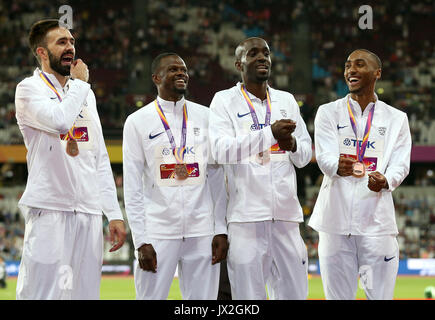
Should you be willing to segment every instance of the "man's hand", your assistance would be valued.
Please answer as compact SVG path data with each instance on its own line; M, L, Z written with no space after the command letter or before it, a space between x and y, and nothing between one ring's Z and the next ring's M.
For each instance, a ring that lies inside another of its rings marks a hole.
M351 158L340 157L339 159L339 163L337 173L340 176L346 177L347 176L351 176L353 173L353 164L357 161Z
M213 265L220 262L225 259L227 255L228 247L227 235L223 234L222 234L214 236L212 242L212 265Z
M383 175L377 171L373 172L368 175L368 187L371 191L378 192L382 190L384 188L388 189L389 187L388 182L384 175Z
M138 261L141 269L155 273L157 272L157 258L156 253L152 245L153 244L143 244L138 250Z
M122 247L125 241L126 237L126 233L124 223L124 221L120 220L111 220L109 224L110 239L112 246L112 248L108 251L111 252L115 251Z
M271 126L272 131L273 135L276 140L287 140L291 138L291 135L294 131L296 127L296 122L292 120L288 119L282 119L274 122Z
M76 59L71 65L70 70L70 74L73 79L79 79L83 81L88 82L89 78L89 71L87 65L80 59Z
M296 139L292 136L291 135L291 139L284 139L278 140L278 144L281 150L296 152L297 148L297 146Z

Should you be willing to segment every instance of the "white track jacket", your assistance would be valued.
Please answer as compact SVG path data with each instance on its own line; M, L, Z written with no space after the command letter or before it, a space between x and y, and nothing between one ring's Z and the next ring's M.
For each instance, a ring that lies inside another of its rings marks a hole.
M225 165L225 170L228 178L229 202L227 213L227 222L247 222L277 220L303 222L302 210L298 199L296 175L294 166L303 167L312 159L312 143L304 122L300 115L299 107L292 94L268 87L271 103L271 124L280 119L286 118L296 121L296 128L293 134L297 142L297 149L295 153L282 151L276 147L277 142L272 133L271 126L265 126L266 100L262 101L248 92L251 100L254 105L260 126L260 130L256 130L249 108L242 94L239 82L236 86L216 93L211 103L209 127L212 154L217 162ZM261 152L267 151L271 149L270 161L264 164L257 162L257 155Z
M122 213L118 202L115 184L96 106L95 96L88 83L78 80L69 80L63 89L53 74L45 73L57 90L62 99L61 103L54 91L48 87L40 77L40 70L36 69L33 76L26 78L17 85L15 97L17 123L22 133L27 151L28 180L25 190L19 202L20 207L26 219L29 207L60 211L79 212L101 215L103 211L109 221L114 219L123 220ZM66 152L66 143L60 139L61 135L67 133L73 125L79 127L76 134L81 136L77 139L80 153L75 157L69 156Z
M124 124L123 146L124 197L127 215L133 238L134 245L136 249L146 243L151 243L151 239L183 239L187 237L207 236L227 233L225 218L226 213L227 197L222 167L210 162L209 155L208 120L209 109L203 106L184 99L174 102L164 100L158 97L159 102L166 117L178 148L180 143L183 118L183 106L186 102L188 116L185 161L188 165L190 176L185 180L181 181L171 178L171 173L176 162L171 149L169 139L153 102L130 115Z
M356 138L351 125L347 107L348 94L345 98L320 106L317 112L315 120L315 151L317 162L324 176L317 200L310 220L309 225L316 230L335 234L376 236L381 235L396 235L398 231L395 219L395 213L392 195L392 191L399 186L409 173L411 146L411 138L407 115L403 112L394 108L379 100L376 101L374 113L366 151L364 157L367 168L365 177L361 178L349 177L342 177L337 175L338 164L340 155L347 156L356 156ZM351 99L351 105L357 123L358 133L358 140L362 141L368 115L371 107L367 107L362 114L359 104ZM368 187L368 172L378 171L386 177L389 185L389 190L383 189L379 192L373 192Z

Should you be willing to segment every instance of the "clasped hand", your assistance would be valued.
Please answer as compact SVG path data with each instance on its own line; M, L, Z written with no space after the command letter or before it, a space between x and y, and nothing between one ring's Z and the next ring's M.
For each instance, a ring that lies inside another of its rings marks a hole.
M271 127L274 138L278 141L278 144L281 150L296 152L296 141L292 134L296 127L296 122L290 119L282 119L274 122Z

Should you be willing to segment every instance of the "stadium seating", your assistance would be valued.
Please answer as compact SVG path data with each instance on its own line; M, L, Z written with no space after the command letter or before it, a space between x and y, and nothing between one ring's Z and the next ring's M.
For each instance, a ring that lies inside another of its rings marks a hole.
M126 117L136 109L134 102L142 99L142 106L154 93L146 62L165 50L179 53L186 61L190 73L189 98L199 103L208 105L216 91L230 87L240 78L234 69L234 49L242 39L254 35L264 37L271 46L273 63L271 84L275 87L292 92L297 79L295 53L291 43L301 24L309 25L310 67L311 90L297 97L309 132L313 136L315 114L319 105L348 94L343 78L343 68L346 57L352 50L362 47L375 51L383 62L383 74L377 88L379 97L407 113L414 145L435 146L435 41L428 36L428 30L433 29L434 4L430 1L419 0L400 3L390 0L375 5L374 14L374 30L361 31L358 27L358 7L350 0L343 0L339 6L320 0L302 2L267 0L260 5L254 1L244 0L212 1L175 0L170 2L146 1L145 10L135 10L136 0L121 1L69 1L74 10L74 34L77 39L77 55L89 65L92 86L96 94L99 113L106 137L119 141L122 137L122 128ZM59 16L56 6L48 7L45 1L10 0L0 4L0 144L23 144L14 114L14 100L15 86L19 81L33 72L36 62L27 45L26 38L30 25L38 19ZM435 194L433 177L415 175L394 193L401 257L435 257ZM25 179L11 184L0 176L0 252L6 259L19 260L23 237L24 224L17 210L17 202L24 187ZM311 177L304 172L305 187L300 193L306 221L301 228L311 258L317 258L317 235L306 225L317 195L319 177ZM107 255L105 259L132 259L132 246L130 238L129 246L115 255ZM146 79L142 90L130 90L139 79ZM122 206L122 183L117 183L119 199Z

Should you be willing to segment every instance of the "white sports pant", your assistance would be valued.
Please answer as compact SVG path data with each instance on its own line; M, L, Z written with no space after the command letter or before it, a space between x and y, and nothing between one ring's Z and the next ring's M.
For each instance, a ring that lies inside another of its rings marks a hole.
M343 300L352 300L356 298L356 294L358 287L358 276L360 276L360 285L364 289L367 299L384 300L389 300L393 299L395 283L398 270L399 260L399 250L398 243L395 236L390 235L373 237L374 236L351 236L332 234L323 232L319 232L319 244L318 251L321 276L326 299Z
M261 222L237 223L230 223L228 231L229 249L227 260L228 274L231 285L232 299L237 300L267 300L266 286L270 299L291 300L299 300L306 299L308 294L308 260L306 247L300 235L298 223L282 221L263 221Z
M141 300L163 300L167 299L177 266L178 265L179 284L183 299L188 300L216 300L218 295L220 264L212 265L212 242L213 236L204 236L181 239L152 239L151 242L157 255L157 273L142 270L137 262L134 275L135 281L136 295L136 299Z
M102 262L103 258L103 243L102 216L82 213L52 211L39 209L31 209L25 227L23 252L18 275L16 294L17 300L27 299L36 300L42 300L51 299L55 300L80 299L99 299Z

